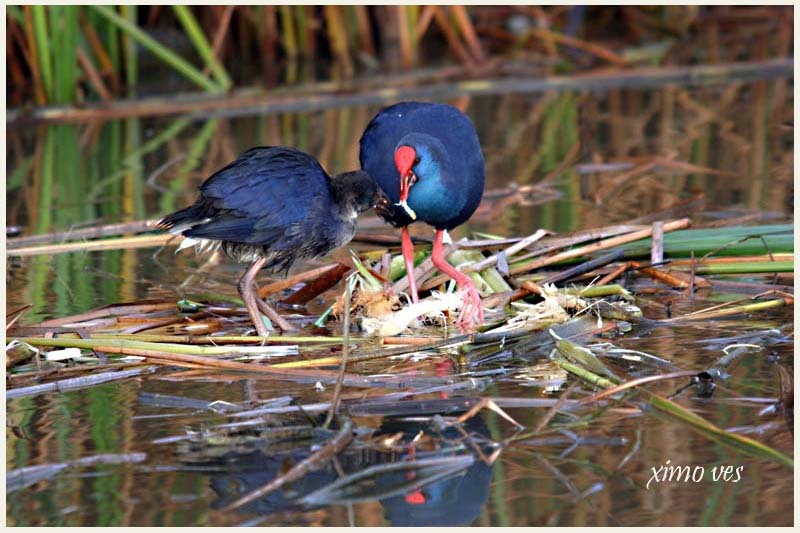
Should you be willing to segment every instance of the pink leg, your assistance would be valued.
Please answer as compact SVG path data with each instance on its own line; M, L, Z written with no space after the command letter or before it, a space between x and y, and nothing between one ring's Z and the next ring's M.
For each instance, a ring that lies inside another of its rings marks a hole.
M480 296L474 282L466 275L457 270L447 262L443 254L443 247L442 243L443 235L443 230L436 230L432 254L432 261L438 270L452 278L456 281L463 294L464 302L460 313L457 322L461 329L474 323L479 324L483 323L484 317Z
M296 329L282 317L273 309L259 298L255 286L255 278L257 274L266 262L265 258L259 258L252 263L240 280L238 284L239 292L259 336L264 337L269 336L269 332L263 322L259 313L259 309L263 310L268 317L280 328L284 331L291 331Z
M254 326L259 336L264 337L269 336L269 332L262 321L256 301L258 297L254 289L254 282L256 275L266 262L265 258L259 258L252 263L240 279L238 285L239 292L250 316Z
M414 272L414 253L413 246L407 226L402 228L402 253L404 258L408 280L409 280L409 289L413 303L418 303L418 295Z

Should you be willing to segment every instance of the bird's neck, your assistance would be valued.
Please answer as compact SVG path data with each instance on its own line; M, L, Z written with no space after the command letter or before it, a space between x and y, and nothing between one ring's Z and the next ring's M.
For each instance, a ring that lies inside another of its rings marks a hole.
M344 175L338 175L333 177L330 183L330 188L334 203L334 209L339 218L345 222L354 223L358 215L356 204L356 196L348 180L344 178Z

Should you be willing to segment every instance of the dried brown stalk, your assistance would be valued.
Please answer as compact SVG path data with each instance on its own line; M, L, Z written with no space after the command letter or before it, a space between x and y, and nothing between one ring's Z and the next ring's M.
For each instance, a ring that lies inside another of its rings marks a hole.
M310 270L299 273L283 280L279 280L259 288L258 295L261 299L271 295L289 288L299 283L314 279L328 272L337 268L337 264L330 264Z
M628 62L625 58L603 46L574 37L556 32L543 28L532 28L528 30L530 35L550 42L554 42L581 50L620 67L626 66Z
M82 69L100 97L102 101L109 102L114 98L106 87L100 75L97 71L89 58L80 46L77 49L77 57Z
M288 305L300 305L305 304L334 286L351 270L350 266L339 263L337 263L316 278L306 284L303 288L292 294L281 302Z
M665 272L656 268L646 267L640 263L635 261L628 262L630 268L634 268L652 278L665 283L673 287L682 289L691 287L692 281L690 276L682 272ZM708 280L694 275L694 285L697 287L707 288L712 285Z
M38 325L44 327L53 326L57 327L62 325L84 322L107 317L119 317L132 314L168 310L174 310L176 307L174 302L158 302L154 303L119 304L102 307L88 312L61 318L53 319L42 322Z

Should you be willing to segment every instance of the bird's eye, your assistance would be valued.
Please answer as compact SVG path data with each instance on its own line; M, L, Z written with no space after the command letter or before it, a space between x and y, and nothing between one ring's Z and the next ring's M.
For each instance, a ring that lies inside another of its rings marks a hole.
M419 163L420 162L420 158L417 156L414 161L414 163L415 165Z

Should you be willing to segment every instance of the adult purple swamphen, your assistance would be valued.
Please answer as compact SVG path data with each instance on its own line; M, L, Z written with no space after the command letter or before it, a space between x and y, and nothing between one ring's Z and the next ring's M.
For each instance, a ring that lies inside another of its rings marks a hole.
M470 119L455 107L443 104L412 102L404 102L382 109L370 122L360 140L360 160L362 168L376 180L393 204L386 202L379 204L377 211L385 220L402 229L402 248L413 302L419 301L413 273L413 247L407 225L422 220L436 229L432 255L432 261L439 271L455 279L464 296L464 303L457 322L462 326L483 321L483 312L479 294L473 280L450 265L444 257L442 243L444 231L452 229L468 220L480 203L484 189L485 167L483 155L476 131Z
M258 334L266 337L268 331L259 314L259 308L284 331L294 329L285 319L258 297L254 281L257 273L263 268L287 271L295 260L321 256L349 242L355 233L357 215L373 207L384 197L375 181L364 171L349 172L330 177L313 157L296 149L281 147L256 147L245 152L233 162L208 178L200 187L200 196L193 205L164 217L159 223L159 228L186 236L180 248L196 246L202 251L221 249L230 257L251 264L239 281L238 289Z

